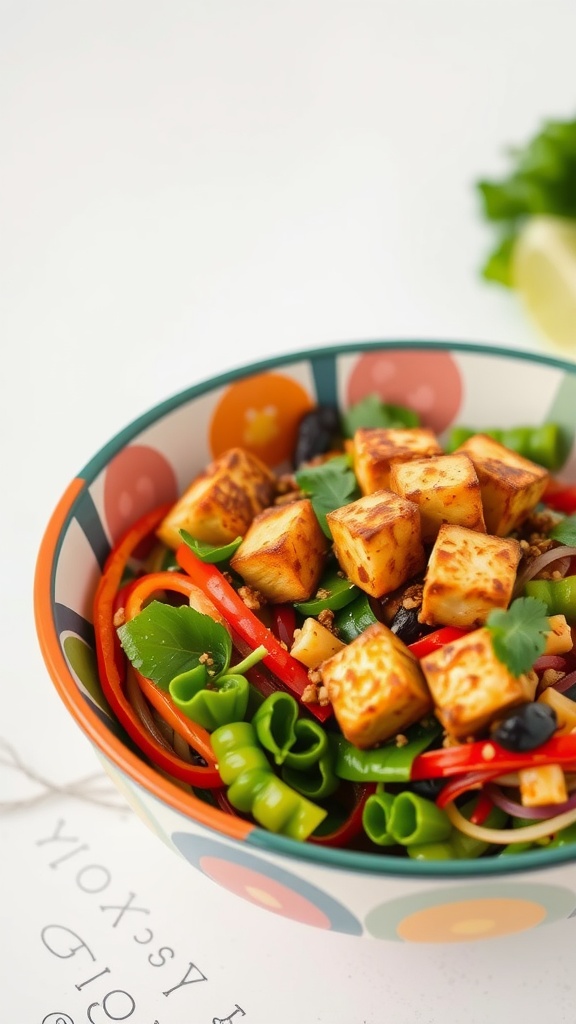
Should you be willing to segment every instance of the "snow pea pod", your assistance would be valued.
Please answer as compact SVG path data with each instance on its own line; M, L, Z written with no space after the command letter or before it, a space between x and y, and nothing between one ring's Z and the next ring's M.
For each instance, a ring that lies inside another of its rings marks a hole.
M357 637L369 626L378 621L370 602L368 595L361 591L358 596L335 615L334 624L336 635L345 643L349 643Z
M354 584L336 568L331 571L321 580L316 596L306 601L294 603L294 607L301 615L317 617L323 610L339 610L350 604L360 593L359 588Z
M406 732L407 742L403 745L397 745L396 741L391 741L377 748L362 750L356 747L342 736L338 734L331 734L329 740L335 755L335 773L339 778L351 781L378 782L406 782L410 780L412 763L417 756L429 747L441 733L440 723L434 718L425 724L418 723Z

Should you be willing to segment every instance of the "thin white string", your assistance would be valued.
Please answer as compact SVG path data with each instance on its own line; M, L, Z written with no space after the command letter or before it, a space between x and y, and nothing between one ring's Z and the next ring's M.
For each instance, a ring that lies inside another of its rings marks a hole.
M40 787L40 791L28 797L0 800L0 812L5 813L31 807L57 796L67 796L117 811L128 811L128 805L119 801L117 791L104 773L97 773L63 784L54 783L27 765L9 742L0 736L0 767L12 770Z

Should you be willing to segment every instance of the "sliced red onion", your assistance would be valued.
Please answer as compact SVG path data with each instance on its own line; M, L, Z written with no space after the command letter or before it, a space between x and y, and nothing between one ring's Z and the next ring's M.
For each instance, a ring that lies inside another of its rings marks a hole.
M493 803L512 816L528 819L542 820L548 818L554 817L576 807L576 791L564 802L560 804L550 804L537 807L526 807L522 804L513 800L505 795L498 785L489 782L485 788ZM521 829L519 829L519 841L521 841Z
M551 548L534 558L524 569L517 578L514 590L516 596L523 588L526 582L536 576L545 568L557 561L561 561L562 565L557 568L562 576L569 570L570 563L572 558L576 557L576 548L568 545L560 545Z
M533 666L533 668L537 673L546 671L548 669L553 669L557 671L564 671L566 666L566 659L560 655L543 655L537 659Z
M576 684L576 669L566 675L557 682L552 684L552 688L561 694Z

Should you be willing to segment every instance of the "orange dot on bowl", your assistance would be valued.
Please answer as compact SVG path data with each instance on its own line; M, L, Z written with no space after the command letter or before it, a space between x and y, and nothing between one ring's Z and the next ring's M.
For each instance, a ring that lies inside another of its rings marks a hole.
M233 383L227 388L215 409L210 427L210 448L214 459L231 447L239 446L251 452L272 468L291 458L295 447L299 423L303 415L313 407L314 401L307 391L295 380L282 374L264 373Z
M404 918L397 927L398 935L407 942L458 942L507 935L523 931L540 924L546 916L546 909L540 904L529 900L500 897L464 900L423 909Z

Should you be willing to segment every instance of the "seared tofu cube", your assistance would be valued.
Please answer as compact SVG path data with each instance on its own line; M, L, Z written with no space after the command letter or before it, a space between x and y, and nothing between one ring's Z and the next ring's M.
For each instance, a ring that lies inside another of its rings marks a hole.
M562 804L567 801L568 795L565 776L561 766L554 764L527 768L519 770L519 786L521 803L527 807L541 807L550 804Z
M481 488L485 523L488 532L498 536L505 536L517 528L527 517L541 499L548 483L549 474L546 469L508 449L485 434L475 434L464 442L456 451L468 455L474 464Z
M204 471L193 481L162 521L157 529L157 536L169 547L175 550L182 541L179 531L183 529L199 540L216 545L224 545L245 534L255 515L271 504L275 495L276 483L274 475L264 463L251 453L241 448L232 448L208 465Z
M443 524L430 554L424 582L420 621L428 625L445 625L467 628L484 624L489 613L494 609L506 609L511 601L521 550L519 542L512 538L496 537L458 526Z
M332 632L315 618L307 617L304 621L301 628L295 631L294 640L290 650L291 655L310 669L316 669L324 661L331 657L346 645Z
M379 597L394 590L424 568L425 554L421 538L420 515L417 506L391 491L380 490L330 512L326 516L333 540L335 553L341 568L347 577L371 596Z
M374 623L342 650L320 666L321 675L339 725L345 737L358 748L368 748L391 738L432 710L432 701L417 660L399 638L383 623Z
M474 465L465 454L446 454L392 464L390 472L390 488L407 499L418 505L421 517L422 537L424 543L434 542L441 523L450 523L486 533L480 486Z
M436 436L431 430L424 428L359 428L354 434L352 449L353 467L361 492L365 495L390 487L390 469L393 464L441 454L442 449Z
M508 710L533 698L535 682L528 675L514 676L496 656L492 646L490 631L486 628L479 628L440 648L421 659L420 663L434 702L436 715L448 734L457 739L462 740L475 735L485 729L493 719L500 717Z
M316 592L324 567L329 545L328 540L322 531L309 499L303 499L288 504L270 507L254 518L243 540L230 561L231 568L240 575L246 584L260 592L268 600L275 603L306 600Z

